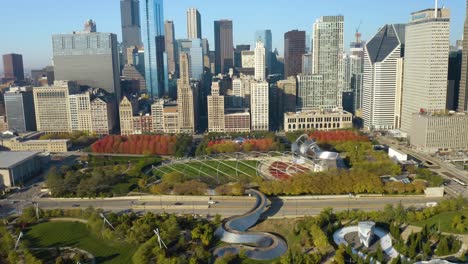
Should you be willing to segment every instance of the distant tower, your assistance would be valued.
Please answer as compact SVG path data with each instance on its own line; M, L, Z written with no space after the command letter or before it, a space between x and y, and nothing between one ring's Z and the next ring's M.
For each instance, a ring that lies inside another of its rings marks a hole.
M228 73L230 68L233 68L234 64L233 35L233 25L231 20L220 20L214 22L215 46L215 62L216 74L221 73Z
M177 104L178 120L180 132L185 133L193 134L195 131L195 124L194 120L195 116L194 109L194 97L192 88L190 84L190 71L189 69L190 61L189 55L184 52L180 54L180 69L179 67L180 74L180 78L177 82Z
M84 31L87 32L96 32L96 23L91 19L90 19L86 21L84 25Z
M89 20L85 23L83 32L74 32L70 34L60 34L52 35L54 70L55 80L72 80L77 81L79 85L101 88L116 95L118 101L121 95L119 57L117 45L117 34L96 32L96 25L94 21Z
M145 52L144 53L146 87L150 96L153 97L161 97L164 95L165 81L164 67L165 63L164 58L165 47L164 26L163 0L140 0L142 38Z
M304 31L293 30L285 33L284 38L284 78L298 75L302 70L302 55L305 54L305 40L306 32Z
M321 75L323 78L323 83L320 94L321 94L322 98L320 105L326 108L330 108L341 107L342 103L343 79L343 63L342 56L344 52L344 39L343 35L344 27L344 16L323 16L314 23L313 42L313 62L312 73L315 75Z
M464 27L463 44L462 67L460 83L459 94L458 111L462 112L464 111L468 111L468 57L464 54L468 54L468 14L467 12L466 15ZM467 11L468 13L468 0L467 2Z
M252 82L251 85L251 127L252 131L269 131L269 86L267 82Z
M264 43L260 40L261 41L257 41L255 51L255 80L259 81L263 81L265 80L266 72L265 67L266 69L266 60Z
M122 39L123 64L127 64L126 58L127 48L134 46L142 46L141 35L140 15L139 2L138 0L121 0L120 3L121 17Z
M257 30L255 34L255 38L254 40L255 44L258 41L262 41L264 45L266 56L266 68L267 66L269 72L271 72L271 65L272 41L272 34L271 30Z
M132 104L125 95L119 105L120 128L121 134L122 135L129 135L133 134L134 129L133 128L133 109Z
M450 20L450 10L444 8L436 10L428 9L412 13L411 20L406 27L404 79L403 80L403 99L402 108L401 131L408 133L411 131L413 115L422 112L437 112L446 110L448 70L449 50Z
M168 66L168 72L173 75L177 74L176 73L177 68L176 57L176 46L174 27L174 22L172 21L165 21L165 49L167 54Z
M397 110L399 107L398 90L401 90L401 81L402 74L400 64L403 63L403 55L405 35L405 24L384 25L376 35L371 38L365 47L364 54L364 73L363 96L363 111L364 127L368 130L380 130L393 129L398 127L398 121L400 114Z
M187 33L188 39L202 39L201 16L199 12L196 8L189 8L187 11Z
M225 132L225 118L224 107L225 101L223 96L219 94L219 82L213 82L211 89L211 95L207 97L208 111L208 128L209 132Z
M24 76L23 59L21 54L5 54L4 56L3 54L4 75L6 80L20 81L24 80Z

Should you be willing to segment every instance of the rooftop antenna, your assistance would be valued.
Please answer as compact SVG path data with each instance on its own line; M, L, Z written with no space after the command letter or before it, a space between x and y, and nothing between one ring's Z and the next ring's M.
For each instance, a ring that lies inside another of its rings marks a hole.
M113 229L111 230L115 230L115 228L113 226L108 220L103 213L100 213L100 215L103 219L104 220L104 224L108 223L107 224Z
M161 249L163 245L167 250L167 247L163 240L162 240L160 236L159 229L157 228L154 230L153 230L158 239L158 242Z
M20 232L17 240L15 245L15 249L14 250L16 251L19 245L20 239L22 238L23 234L24 233Z

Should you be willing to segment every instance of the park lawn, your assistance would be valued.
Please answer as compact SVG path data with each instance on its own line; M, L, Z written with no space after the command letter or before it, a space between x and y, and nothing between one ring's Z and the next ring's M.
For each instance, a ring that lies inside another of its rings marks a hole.
M121 243L117 243L102 239L97 237L91 233L85 224L77 222L47 222L32 226L27 232L24 238L30 242L32 248L61 247L77 247L87 251L94 255L96 259L96 263L116 264L125 263L132 263L131 259L137 247L129 244Z
M252 178L258 175L256 170L258 162L256 161L242 161L247 164L238 163L235 161L223 161L223 163L216 161L212 161L192 162L181 164L174 164L170 166L159 168L162 171L154 170L154 174L160 177L165 173L169 173L174 171L178 171L183 172L186 176L196 178L200 177L205 178L213 177L214 179L218 180L222 183L232 182L234 180L232 179L241 178L245 179ZM223 173L218 173L216 169L217 169ZM232 177L229 177L224 174L226 174Z
M248 231L256 231L269 232L278 234L283 237L287 241L288 247L292 252L303 252L303 250L300 239L300 236L295 234L294 230L297 222L303 219L288 219L268 219L258 224Z
M440 224L440 231L443 232L451 233L460 234L460 231L457 230L452 227L452 220L455 216L459 215L463 215L465 218L465 223L468 223L467 218L468 220L468 210L464 210L462 211L458 211L446 212L436 215L425 220L416 222L412 222L411 224L422 227L426 225L429 227L433 226L438 229ZM468 230L462 233L464 234L468 234Z

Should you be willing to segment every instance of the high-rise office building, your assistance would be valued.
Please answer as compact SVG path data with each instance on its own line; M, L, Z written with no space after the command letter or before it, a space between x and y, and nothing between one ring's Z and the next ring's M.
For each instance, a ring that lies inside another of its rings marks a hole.
M36 131L36 125L34 103L32 87L15 87L10 89L10 91L6 92L4 96L5 110L7 118L8 126L10 130L14 130L19 132Z
M91 105L91 101L89 92L74 94L69 95L70 116L71 122L71 127L72 131L84 131L88 133L92 133L92 128Z
M401 130L407 133L411 132L412 118L413 114L421 112L430 112L445 111L446 107L448 66L450 25L450 11L444 8L435 10L434 8L412 13L411 20L406 27L405 39L405 56L402 109Z
M164 73L164 63L165 65L164 56L165 49L164 24L163 0L140 0L141 25L142 35L142 39L145 51L144 53L145 57L145 71L146 87L150 96L153 97L161 97L164 95L165 87L165 80L167 77Z
M302 75L298 76L297 106L299 110L312 110L319 109L330 110L342 107L343 70L343 28L344 20L343 16L325 16L317 20L314 24L314 31L312 61L312 75Z
M197 80L201 80L203 76L204 72L204 60L203 62L204 56L202 44L202 43L201 39L193 39L192 41L192 45L190 49L190 77L193 79Z
M208 107L208 132L225 132L225 105L224 96L220 95L219 82L213 82L211 89L211 95L207 97Z
M460 84L458 99L458 111L463 112L468 110L468 56L465 54L468 54L468 0L467 1L466 10L467 10L464 27L463 42L462 44L463 48L462 64Z
M119 105L120 130L121 135L129 135L133 134L134 129L133 124L133 107L131 101L125 96L124 96Z
M228 73L229 69L233 68L234 64L233 28L233 24L231 20L220 20L214 22L215 48L215 73Z
M37 130L42 132L51 133L67 133L72 132L69 93L69 85L65 82L58 82L56 81L53 86L47 87L34 87L33 89L35 113L36 117Z
M251 127L252 131L269 131L269 86L267 82L252 82L251 85L251 95L250 93L251 99Z
M344 70L350 75L344 76L345 82L343 87L343 91L349 90L353 96L353 108L348 111L355 113L362 108L362 95L363 83L364 61L364 48L365 42L361 38L361 33L357 32L355 33L356 40L350 44L350 49L349 62L347 66L349 70ZM349 80L349 82L345 81Z
M20 81L24 80L24 76L23 59L21 54L15 54L11 53L13 54L7 54L3 55L4 76L6 80Z
M91 101L91 111L92 129L92 133L100 136L104 135L108 135L112 133L115 129L116 125L116 111L115 102L113 99L102 97L102 98L98 97Z
M142 46L141 35L140 17L139 6L139 0L121 0L120 4L121 16L122 38L122 50L123 54L122 58L123 62L123 65L127 64L126 58L127 48L133 46Z
M308 75L312 74L312 55L311 53L307 53L302 55L302 69L301 73L304 75Z
M322 98L320 107L329 108L341 107L342 99L341 100L343 85L343 63L342 56L344 52L344 39L343 35L344 25L344 16L323 16L314 23L313 42L313 61L312 74L317 75L321 75L323 79L323 83L321 87L317 87Z
M258 30L255 32L255 36L254 43L256 43L261 40L264 44L266 56L266 68L267 66L269 72L271 72L271 66L272 60L271 62L272 45L272 34L271 30Z
M236 47L234 51L234 67L238 68L242 68L243 67L242 62L242 52L245 51L250 51L250 45L236 45Z
M179 122L179 126L180 132L185 133L193 134L195 131L195 123L194 100L194 94L192 88L190 84L190 73L189 69L190 61L189 63L190 58L187 53L181 53L179 61L180 69L179 67L180 77L177 83L177 109Z
M110 93L115 93L118 99L121 93L120 89L120 71L117 44L117 35L110 33L100 33L95 31L96 27L94 21L90 20L85 23L85 31L79 32L74 32L71 34L58 34L52 36L53 48L54 72L56 80L70 80L77 81L79 85L84 85L96 88L101 88Z
M202 38L201 17L201 16L199 12L196 8L189 8L187 11L187 35L188 39L200 39Z
M264 43L260 41L257 41L255 51L255 80L260 81L265 81L266 75L266 57Z
M450 51L449 56L448 77L447 100L447 104L446 108L449 110L455 110L459 109L458 105L459 101L460 87L461 72L462 68L463 54L462 50Z
M284 78L298 75L302 70L302 55L305 54L305 40L306 32L304 31L293 30L285 33L284 38Z
M377 34L365 45L364 54L364 73L363 96L363 111L364 127L369 130L382 130L398 128L400 112L398 111L400 102L398 94L401 87L402 79L402 71L403 55L405 40L405 24L396 24L392 25L388 24L381 28Z
M176 76L177 67L177 63L175 39L174 22L172 21L165 21L165 50L167 54L168 66L168 71L171 75L175 75Z

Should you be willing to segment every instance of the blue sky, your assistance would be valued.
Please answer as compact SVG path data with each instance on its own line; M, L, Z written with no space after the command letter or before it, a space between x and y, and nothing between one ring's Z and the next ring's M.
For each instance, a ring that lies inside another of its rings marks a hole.
M363 35L363 39L370 39L381 26L387 23L407 23L410 13L416 11L434 6L434 0L273 0L164 0L165 19L175 21L176 38L182 38L186 36L186 8L197 7L202 16L202 35L208 39L213 50L213 21L219 19L232 19L234 24L234 44L253 44L255 29L271 29L273 34L273 48L277 47L281 54L283 49L283 36L285 32L294 29L306 30L310 35L312 25L317 18L324 15L335 15L340 14L345 16L345 45L352 41L356 27L362 22L360 30ZM0 54L13 52L23 54L25 69L38 68L51 64L52 51L51 44L51 35L55 33L64 33L81 30L84 21L90 18L97 22L98 31L116 33L121 40L120 13L120 0L16 0L12 1L0 0L0 6L1 14L0 18L4 26L0 28ZM440 5L444 5L451 10L451 42L461 38L465 13L465 0L440 0ZM0 71L4 68L0 62Z

